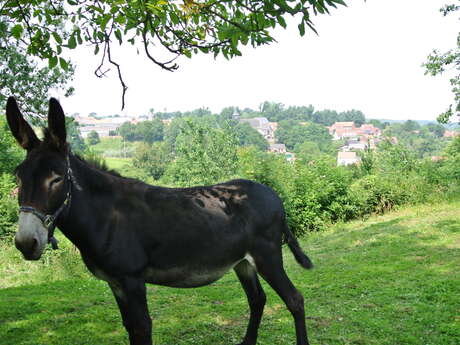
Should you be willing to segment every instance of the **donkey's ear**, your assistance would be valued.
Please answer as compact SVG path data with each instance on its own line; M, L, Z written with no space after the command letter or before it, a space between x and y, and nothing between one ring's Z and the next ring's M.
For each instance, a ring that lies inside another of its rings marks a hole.
M6 111L7 121L10 129L13 135L16 139L20 146L29 151L31 150L40 144L40 141L31 127L26 121L22 115L19 109L16 101L14 97L9 97L7 101Z
M51 98L49 102L48 123L48 128L54 142L60 148L66 148L66 135L65 116L62 108L59 102L55 98Z

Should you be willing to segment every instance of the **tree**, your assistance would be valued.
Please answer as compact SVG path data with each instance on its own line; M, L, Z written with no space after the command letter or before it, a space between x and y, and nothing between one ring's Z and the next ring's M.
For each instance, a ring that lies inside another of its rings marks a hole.
M206 185L224 181L235 176L237 169L237 141L234 135L226 128L214 128L203 122L193 119L187 119L183 125L177 138L175 148L176 158L168 167L165 173L165 182L178 186Z
M75 153L81 153L85 151L87 149L83 139L81 135L79 127L79 123L72 118L70 117L66 117L65 120L66 122L67 140L70 145L72 149Z
M220 113L220 117L223 119L230 120L232 120L235 114L236 114L239 116L241 112L238 108L233 106L229 106L222 109Z
M332 145L332 138L327 130L324 126L314 123L299 124L299 122L292 120L284 120L279 122L278 128L275 133L276 137L279 142L284 143L289 150L293 150L296 145L301 144L306 141L315 142L322 152L328 152Z
M315 160L315 159L321 155L321 152L319 148L317 143L309 141L304 141L304 142L295 146L294 150L296 154L296 158L304 163L308 163Z
M158 141L162 141L164 136L164 125L161 119L156 118L151 121L145 121L141 122L135 126L136 136L137 140L140 140L148 143L152 143Z
M427 126L428 130L435 135L435 137L439 138L443 137L446 130L444 126L440 124L434 123L429 123Z
M368 123L373 125L373 126L382 130L386 128L389 124L388 122L383 122L383 124L380 120L374 119L370 119L368 122Z
M332 110L325 109L325 110L315 112L313 121L316 123L322 124L326 126L329 126L338 121L339 121L339 115L336 111Z
M123 139L127 141L133 141L137 140L137 136L135 129L135 125L130 122L125 122L118 128L118 132L120 136L122 136Z
M247 123L238 123L234 128L235 133L238 139L240 146L254 146L259 150L264 151L268 150L269 145L265 138L256 130Z
M450 105L446 111L438 116L438 121L442 123L446 123L454 116L460 116L460 31L457 37L457 43L456 47L444 53L434 50L428 57L428 61L423 65L426 69L425 73L434 76L443 74L446 70L451 69L456 70L457 74L450 79L450 83L452 87L452 91L454 95L454 102ZM449 4L439 10L446 16L456 11L460 10L460 5Z
M99 143L100 141L99 133L94 130L93 130L88 133L87 140L89 145L95 145Z
M241 55L240 46L249 44L255 47L271 43L275 40L270 31L277 26L287 27L286 17L295 16L300 22L297 26L302 37L307 27L315 31L312 20L313 15L329 13L330 9L345 4L344 0L243 0L239 1L223 0L183 0L183 2L165 0L149 1L122 1L116 0L94 1L86 0L50 1L3 1L0 14L15 25L8 30L8 38L23 42L29 54L48 60L50 69L58 65L66 71L70 65L64 56L64 51L75 48L79 45L90 45L94 47L94 53L100 55L102 61L96 70L97 76L103 76L107 70L106 64L116 67L123 91L122 108L124 104L124 96L127 87L122 78L121 68L112 52L112 45L114 41L121 45L128 43L143 50L147 58L162 68L172 72L177 69L176 58L182 54L188 57L200 53L209 53L230 58ZM160 59L166 54L170 55L164 60Z
M282 103L270 102L266 101L259 105L259 110L262 116L266 117L269 121L275 122L278 121L283 118L282 114L284 111L284 106Z
M133 159L133 166L142 170L148 177L152 177L155 181L162 177L166 169L172 158L173 154L168 150L168 146L163 142L156 142L152 144L142 143L136 147Z
M8 174L12 174L17 165L23 160L24 156L24 150L17 145L16 141L12 135L7 123L5 116L0 116L0 175L7 173Z
M363 113L361 111L353 109L353 110L342 112L339 115L339 121L350 122L354 122L356 126L360 127L361 125L365 123L365 117Z
M412 120L408 120L404 122L402 126L402 129L407 132L412 132L420 130L421 128L420 124L416 121Z
M8 25L4 18L0 18L0 107L4 109L6 99L10 96L14 95L21 105L21 111L28 116L31 121L36 125L40 122L35 116L46 114L48 109L47 98L50 89L65 89L65 96L70 96L73 92L73 87L67 87L68 82L71 80L74 72L73 67L69 65L66 71L41 66L36 60L26 57L27 51L22 45L16 43L10 36L14 27Z

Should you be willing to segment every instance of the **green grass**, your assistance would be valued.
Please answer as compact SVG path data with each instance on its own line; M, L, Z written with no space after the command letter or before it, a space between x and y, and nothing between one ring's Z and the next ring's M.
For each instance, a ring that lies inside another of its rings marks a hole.
M130 167L132 163L132 159L130 158L124 158L110 157L106 157L105 160L109 168L112 169L119 171L123 171L125 169Z
M138 142L132 142L124 141L119 137L103 137L98 144L90 146L90 149L97 153L102 155L105 157L122 157L131 156L135 150L136 145L138 145Z
M317 266L314 270L306 271L295 263L290 252L285 249L285 266L293 282L305 296L308 328L312 345L349 345L354 344L373 345L459 345L460 335L460 201L448 204L417 206L365 221L337 225L326 232L311 234L300 242ZM24 263L10 244L0 245L0 344L61 345L96 345L129 344L114 301L105 283L88 277L69 243L64 243L64 251L48 253L42 261L37 263ZM156 345L226 345L238 343L244 333L248 315L248 307L242 290L234 274L230 272L221 280L207 287L196 289L173 289L149 285L149 305L154 327L154 341ZM260 332L259 345L289 345L295 343L293 320L284 305L268 286L263 284L268 297Z

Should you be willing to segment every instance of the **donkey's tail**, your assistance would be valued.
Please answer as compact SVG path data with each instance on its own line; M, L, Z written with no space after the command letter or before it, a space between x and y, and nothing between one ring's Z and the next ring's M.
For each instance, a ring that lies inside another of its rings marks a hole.
M285 223L283 227L283 232L285 236L286 242L288 245L296 260L300 265L306 269L310 269L313 268L313 264L309 257L303 252L297 240L294 236L290 229L288 227L286 223Z

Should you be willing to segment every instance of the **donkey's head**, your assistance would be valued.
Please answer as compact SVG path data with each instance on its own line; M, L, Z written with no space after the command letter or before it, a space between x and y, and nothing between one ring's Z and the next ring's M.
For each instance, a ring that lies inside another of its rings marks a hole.
M18 199L20 208L19 221L19 229L15 236L15 245L22 253L26 260L38 260L41 256L46 245L52 238L55 220L64 209L70 200L70 177L68 158L69 151L66 139L65 117L62 109L58 101L52 98L49 103L48 127L45 131L45 137L43 141L39 140L30 125L26 122L19 109L15 99L11 97L7 100L6 114L9 128L19 144L27 152L25 160L15 169L19 190Z

